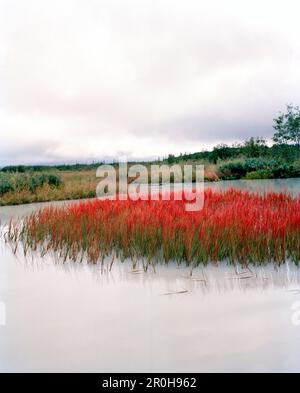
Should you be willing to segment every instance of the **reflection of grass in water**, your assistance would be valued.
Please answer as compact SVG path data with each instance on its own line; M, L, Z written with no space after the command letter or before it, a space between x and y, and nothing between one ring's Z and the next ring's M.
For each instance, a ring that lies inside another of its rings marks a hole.
M103 267L105 258L112 255L109 265L110 271L116 257L121 259L132 258L134 270L137 260L142 260L142 268L146 272L150 267L154 269L157 262L175 261L189 265L191 269L200 264L212 263L217 265L217 261L225 260L234 265L239 264L245 266L273 262L280 265L289 257L297 265L300 259L300 199L283 194L268 193L264 196L236 190L217 192L206 190L204 209L198 212L186 212L184 208L186 200L156 201L88 201L59 208L51 207L45 208L25 219L23 223L15 225L11 223L7 231L7 239L16 246L21 240L25 252L39 249L43 255L52 250L63 259L82 260L86 258L93 263L99 261Z
M46 272L49 270L56 273L60 272L74 278L82 278L87 274L92 277L95 282L105 285L115 284L119 282L127 282L136 285L150 285L156 295L189 295L196 292L205 295L212 293L219 293L231 291L258 290L262 291L277 288L285 289L292 295L299 295L300 272L296 265L288 263L280 265L276 264L268 264L251 267L252 277L247 266L229 265L227 261L221 262L215 268L211 263L206 266L201 264L193 269L185 264L178 265L173 260L166 264L155 265L155 271L151 268L144 272L142 260L137 260L134 269L133 261L129 258L121 262L115 257L112 270L110 266L112 259L112 255L106 256L102 264L89 264L85 258L82 263L78 260L75 262L69 259L63 261L58 254L50 250L45 256L41 257L38 252L28 249L24 257L23 243L19 243L16 252L16 258L12 258L11 249L15 250L15 243L8 242L6 246L2 242L2 250L5 259L17 264L20 269L32 273ZM184 293L181 291L189 291Z

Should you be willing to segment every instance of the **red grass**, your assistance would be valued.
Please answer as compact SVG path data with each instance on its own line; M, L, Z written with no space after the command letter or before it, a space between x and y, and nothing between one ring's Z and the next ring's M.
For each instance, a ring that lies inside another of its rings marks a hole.
M283 263L288 257L298 264L300 257L300 197L295 198L286 194L269 193L262 195L232 189L224 192L205 191L205 200L204 209L198 212L186 212L184 207L186 200L176 201L110 201L96 200L78 203L61 208L50 207L42 210L25 220L18 236L28 248L35 250L39 247L45 252L51 249L59 252L65 259L70 257L75 259L87 256L89 261L95 262L114 252L121 258L135 258L146 257L151 261L175 261L196 265L200 263L214 262L227 259L232 263L253 264L272 262ZM15 238L15 230L10 226L10 239Z

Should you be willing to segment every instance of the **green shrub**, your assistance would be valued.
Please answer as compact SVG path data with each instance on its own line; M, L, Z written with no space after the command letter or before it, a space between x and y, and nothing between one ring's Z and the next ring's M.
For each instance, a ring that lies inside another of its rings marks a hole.
M28 178L28 185L31 192L37 191L36 190L36 189L43 186L46 182L46 176L43 174L41 174L36 175L29 175Z
M47 184L52 187L59 187L62 183L61 178L57 175L53 173L31 173L17 172L11 173L8 172L4 173L0 173L0 195L3 195L8 192L13 191L19 192L25 189L29 190L30 192L35 193L37 189L42 187L43 185Z
M285 178L298 177L300 176L300 172L299 168L298 168L292 164L284 163L282 163L273 169L273 171L274 177L279 178Z
M247 170L245 166L245 162L241 161L237 161L233 162L229 162L222 165L221 165L219 169L221 173L225 179L239 179L245 176L247 172Z
M259 158L253 158L251 159L228 162L219 167L220 171L223 175L223 179L239 179L245 177L248 179L257 178L279 178L300 177L300 169L299 165L294 164L285 162L280 160Z
M262 170L264 169L250 172L249 171L246 175L246 179L250 180L261 179L270 179L274 178L274 176L271 170Z
M58 175L53 174L49 174L47 175L48 177L48 184L52 186L58 187L62 184L62 180L61 179Z
M14 190L14 185L10 178L10 177L5 174L0 174L0 196L4 195L6 193Z

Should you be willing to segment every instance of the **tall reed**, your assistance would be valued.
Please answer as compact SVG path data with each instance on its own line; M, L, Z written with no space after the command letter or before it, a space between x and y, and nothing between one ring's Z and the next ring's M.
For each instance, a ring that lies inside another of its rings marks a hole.
M122 259L127 258L146 258L150 263L174 261L194 266L225 260L233 264L259 264L271 262L279 264L284 263L288 258L298 265L300 258L300 198L281 193L267 193L263 195L232 189L221 192L208 189L205 193L205 202L203 210L195 212L185 212L185 200L174 200L174 193L170 201L130 201L92 200L73 204L63 207L47 207L30 216L21 223L11 224L8 231L8 239L13 242L22 241L25 250L40 250L44 253L53 250L61 255L63 259L71 258L75 260L86 258L91 262L95 263L112 254Z

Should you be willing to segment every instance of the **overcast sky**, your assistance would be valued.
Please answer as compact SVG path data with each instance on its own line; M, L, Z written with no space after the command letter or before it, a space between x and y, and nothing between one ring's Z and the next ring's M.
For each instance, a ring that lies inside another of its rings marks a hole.
M300 0L267 1L261 0L84 0L0 0L0 165L19 163L36 163L82 161L107 158L148 158L173 153L198 151L220 142L231 143L252 136L272 136L272 118L288 103L300 104Z

